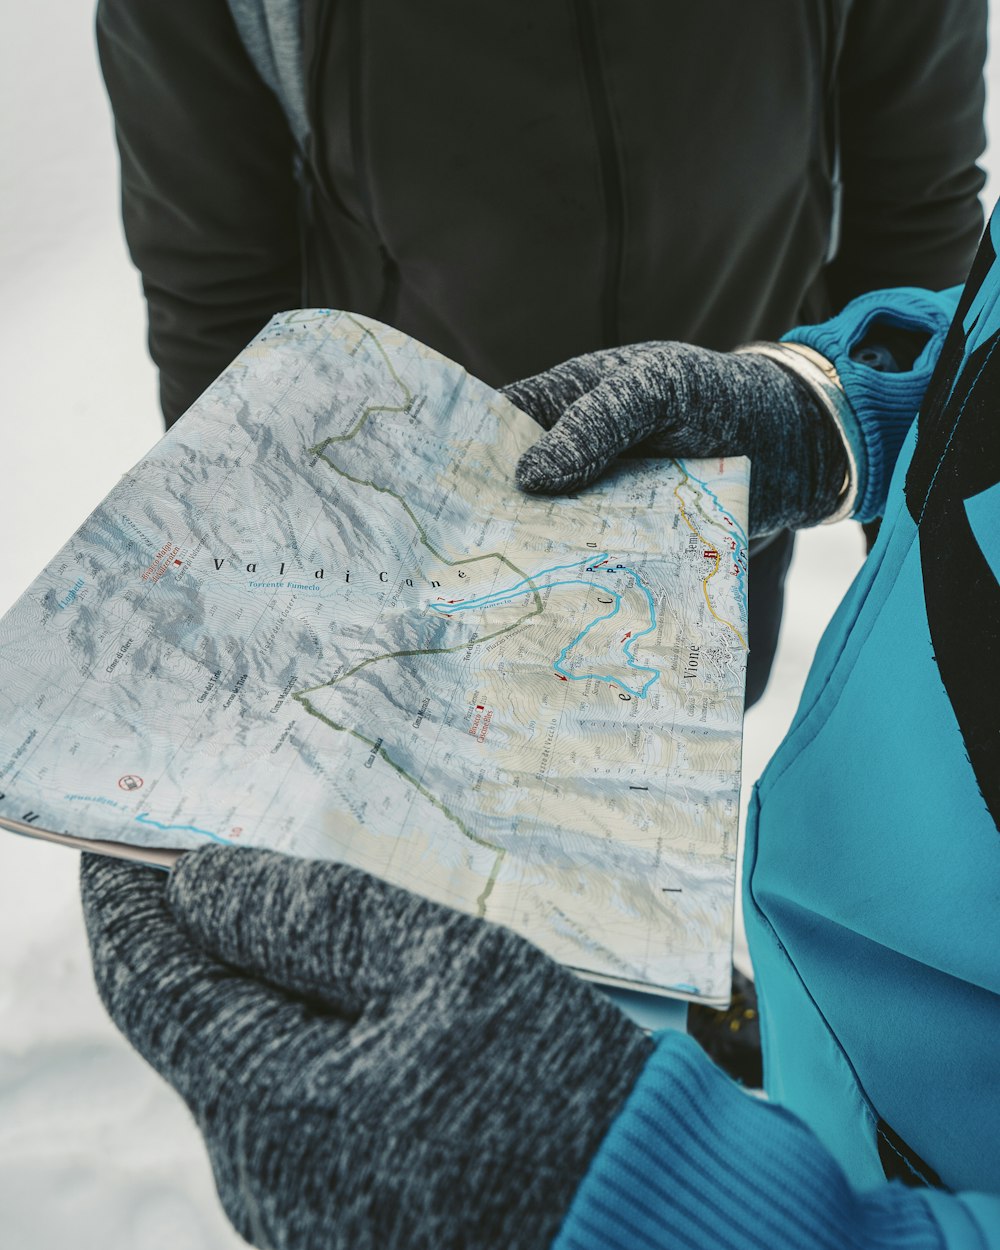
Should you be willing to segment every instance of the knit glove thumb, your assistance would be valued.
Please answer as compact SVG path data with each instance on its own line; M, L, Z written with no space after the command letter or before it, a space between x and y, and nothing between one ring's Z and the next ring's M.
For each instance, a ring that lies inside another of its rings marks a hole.
M83 856L82 896L98 991L117 1026L188 1103L204 1136L222 1204L239 1233L262 1250L366 1250L377 1247L543 1250L552 1241L592 1155L652 1050L647 1037L600 994L509 930L432 903L352 868L260 851L212 847L183 855L170 875L101 857Z
M817 523L833 515L846 485L848 465L842 436L815 388L796 373L753 348L736 353L720 353L676 342L652 342L580 356L546 372L502 388L513 403L538 421L547 432L520 457L515 478L523 491L552 494L572 492L590 483L617 456L633 450L643 455L698 458L745 455L752 461L749 509L750 536L754 537Z

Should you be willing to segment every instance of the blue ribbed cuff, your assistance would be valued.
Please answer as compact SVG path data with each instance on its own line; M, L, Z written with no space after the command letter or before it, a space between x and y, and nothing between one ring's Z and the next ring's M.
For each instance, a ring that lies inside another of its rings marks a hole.
M923 1194L893 1182L863 1195L852 1189L834 1158L802 1122L785 1110L749 1095L710 1062L691 1037L665 1032L593 1160L553 1246L553 1250L664 1250L671 1248L739 1247L766 1250L841 1250L845 1246L897 1247L901 1250L942 1250L946 1242Z
M901 447L923 399L961 293L961 286L937 293L909 286L868 293L852 301L839 315L819 325L798 327L784 336L782 341L805 344L835 364L855 418L845 429L859 466L858 501L853 514L859 521L869 521L882 514L892 472ZM909 372L883 373L851 360L850 353L876 321L925 332L930 336Z

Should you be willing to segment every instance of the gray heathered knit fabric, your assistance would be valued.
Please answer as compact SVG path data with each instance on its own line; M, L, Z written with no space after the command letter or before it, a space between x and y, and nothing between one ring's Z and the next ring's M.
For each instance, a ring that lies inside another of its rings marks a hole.
M524 491L555 494L572 492L591 482L615 456L630 450L649 456L704 457L742 455L751 457L750 537L816 524L832 514L844 484L847 464L841 436L806 383L773 361L758 355L721 353L678 343L652 342L585 355L502 389L513 402L543 425L547 432L519 459L516 482Z
M299 149L305 151L309 131L305 92L305 77L302 59L301 9L303 0L228 0L228 5L241 39L257 71L279 100Z
M186 1100L204 1136L224 1208L239 1232L256 1246L284 1250L367 1250L381 1248L544 1250L552 1240L592 1156L651 1051L651 1042L599 993L510 931L413 896L357 870L260 851L212 847L184 855L170 875L94 855L82 857L82 897L98 990L118 1028Z

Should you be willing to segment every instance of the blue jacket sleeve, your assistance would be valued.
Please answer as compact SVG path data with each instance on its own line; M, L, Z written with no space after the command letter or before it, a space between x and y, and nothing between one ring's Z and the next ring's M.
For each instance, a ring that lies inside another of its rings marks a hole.
M835 1250L845 1246L901 1250L998 1250L1000 1246L1000 1195L949 1194L888 1183L868 1192L857 1192L848 1183L835 1159L801 1121L784 1109L746 1093L710 1062L690 1037L670 1032L664 1033L626 1103L592 1161L552 1250L659 1250L713 1246L759 1247L763 1250L799 1250L804 1246Z
M852 301L840 314L823 324L795 328L782 341L806 345L830 361L836 368L851 408L845 430L858 470L858 491L854 517L863 523L882 515L893 468L906 435L916 415L932 375L961 292L960 286L939 293L910 287L871 292ZM928 337L911 370L899 373L881 373L851 359L851 352L877 324L886 324L927 333Z

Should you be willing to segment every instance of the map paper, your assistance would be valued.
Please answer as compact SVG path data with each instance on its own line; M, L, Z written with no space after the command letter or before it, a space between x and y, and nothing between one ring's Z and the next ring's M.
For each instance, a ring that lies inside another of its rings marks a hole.
M512 483L516 459L540 434L534 422L460 367L394 329L349 313L309 310L277 315L192 409L116 487L0 622L0 818L34 829L154 848L192 848L210 842L263 847L351 863L442 902L514 927L564 964L611 984L719 1002L729 998L746 633L747 461L626 460L577 497L526 497Z

